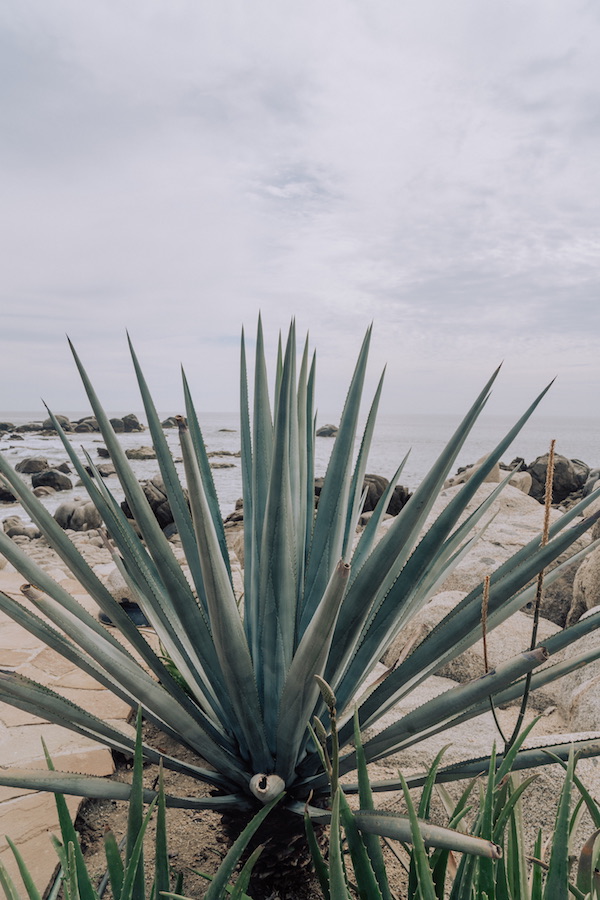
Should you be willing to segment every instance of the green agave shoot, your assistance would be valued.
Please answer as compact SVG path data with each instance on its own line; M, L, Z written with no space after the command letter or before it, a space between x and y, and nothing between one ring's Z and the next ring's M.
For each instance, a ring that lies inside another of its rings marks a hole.
M329 783L308 727L316 716L329 729L328 711L314 676L319 676L334 688L340 720L340 775L354 770L352 701L389 644L440 585L471 545L470 536L502 488L503 483L460 525L458 520L477 490L543 397L543 391L421 538L424 522L488 396L497 372L484 387L431 470L379 542L375 536L402 464L366 528L356 537L364 476L382 385L380 380L367 417L357 457L354 452L370 337L367 331L353 374L316 512L314 506L314 418L315 362L306 345L297 359L294 323L278 356L273 401L269 395L262 331L259 321L251 399L243 335L241 351L241 454L244 513L244 600L241 612L234 593L224 528L198 418L184 375L185 420L179 424L187 494L182 487L145 380L132 347L133 362L159 464L191 576L189 584L151 510L76 352L75 361L141 537L134 530L88 457L89 473L53 417L71 461L103 518L117 564L187 686L187 691L132 623L59 526L1 456L0 472L53 548L123 634L142 663L1 532L0 550L35 588L27 590L36 612L0 593L0 608L133 706L141 706L145 717L199 755L197 766L144 745L145 757L204 781L216 789L210 798L167 798L167 804L226 811L266 803L285 789L285 807L300 814L311 795L310 814L325 820ZM452 688L364 742L366 761L376 761L487 709L490 695L502 701L523 691L524 679L544 660L600 625L599 613L561 632L540 648L519 655L477 681ZM477 641L481 632L481 585L366 697L358 711L361 729L373 727L390 708L442 665ZM590 496L552 525L547 545L537 538L491 575L487 623L491 629L527 603L535 591L534 576L567 549L595 520L579 518ZM130 754L134 749L133 739L33 681L5 672L0 673L1 699ZM127 785L55 772L27 772L3 769L0 782L115 799L127 795ZM593 657L589 654L533 674L533 690ZM540 750L519 752L514 766L542 765L549 758ZM461 778L482 761L438 770L438 779ZM598 742L582 741L580 753L598 753Z

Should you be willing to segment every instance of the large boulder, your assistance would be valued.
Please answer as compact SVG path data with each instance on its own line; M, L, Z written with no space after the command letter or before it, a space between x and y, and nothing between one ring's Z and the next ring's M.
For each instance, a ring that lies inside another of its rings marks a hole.
M331 424L326 424L326 425L319 427L316 432L316 436L321 437L335 437L339 431L338 426Z
M393 666L399 658L421 643L439 622L454 609L466 594L458 591L445 591L434 596L407 625L385 654L382 661L388 666ZM494 668L529 648L531 636L532 619L518 610L508 619L486 634L488 668ZM436 675L463 683L476 679L485 673L483 641L481 637L476 643L437 671ZM544 709L556 702L551 685L532 693L531 704L533 708ZM542 618L539 622L538 641L543 641L561 630L556 624Z
M86 531L99 528L102 524L102 519L97 509L93 503L89 498L77 498L63 503L59 505L54 514L54 518L63 529L70 529L76 531Z
M13 423L7 422L0 422L0 432L11 432L15 430L15 427Z
M49 464L47 458L40 456L34 457L26 457L18 462L15 467L16 471L23 474L33 474L41 472L49 468Z
M374 510L384 492L388 487L389 483L388 479L380 475L366 474L364 478L363 486L363 490L366 490L366 497L363 512L369 512ZM394 489L386 511L389 514L394 516L398 514L411 495L407 488L401 485L397 485Z
M0 502L7 503L12 503L16 501L16 498L9 486L0 476Z
M125 427L122 419L120 418L114 417L110 419L110 423L115 433L125 433Z
M440 590L457 590L467 593L482 582L485 576L491 573L539 534L543 525L543 509L538 502L508 484L494 502L483 520L488 521L494 516L484 533L472 549L440 586ZM545 586L541 610L542 616L563 627L571 607L573 584L577 568L576 563L552 583ZM437 498L427 519L424 531L429 529L442 511L463 487L457 486L444 489ZM495 484L482 484L460 518L461 522L477 508L495 488ZM588 546L591 539L587 534L581 538L551 566L549 570L568 559L578 550ZM554 508L550 513L551 522L559 520L564 514ZM382 529L390 525L384 523Z
M552 499L553 504L559 504L571 495L582 489L588 477L590 467L578 460L571 460L558 454L555 457L553 484ZM530 495L540 502L544 501L546 476L548 460L548 454L539 457L526 468L532 477L532 485L530 491Z
M600 605L600 546L589 553L579 566L574 577L572 605L567 618L567 625L574 624L586 611Z
M72 424L69 418L63 415L55 415L55 418L64 431L72 431ZM55 430L55 427L51 418L49 416L42 424L42 430Z
M161 528L165 529L175 521L169 505L163 480L159 474L152 479L140 482L143 491ZM133 519L133 515L126 501L123 501L120 505L128 519Z
M444 487L453 487L467 482L479 469L486 460L488 456L484 456L474 464L461 469L458 473L447 480ZM485 478L485 483L499 483L502 476L500 464L496 463Z
M21 537L25 537L30 540L40 537L40 531L34 526L26 525L18 515L13 515L6 518L2 523L5 534L10 538Z
M129 433L134 432L139 432L144 430L144 426L139 420L135 414L131 413L126 415L122 419L123 425L125 432Z
M58 491L65 490L71 490L73 486L71 479L65 474L55 469L48 469L32 476L32 487L48 486Z
M144 447L131 448L127 448L125 452L128 459L142 461L156 458L156 453L153 447L143 446Z

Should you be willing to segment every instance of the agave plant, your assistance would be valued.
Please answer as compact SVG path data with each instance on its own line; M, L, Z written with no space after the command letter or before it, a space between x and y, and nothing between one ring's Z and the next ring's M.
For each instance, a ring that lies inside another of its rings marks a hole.
M134 654L0 532L0 549L31 584L24 606L0 593L0 608L134 707L141 706L145 717L198 756L197 765L144 746L145 757L192 776L215 789L210 797L167 798L167 804L218 810L251 810L285 790L284 808L302 815L310 796L309 815L325 822L330 785L308 727L315 716L328 731L329 715L314 675L322 676L334 689L339 712L340 775L355 769L352 711L361 687L388 647L473 545L471 533L479 527L507 479L460 525L461 514L547 391L543 390L423 536L423 525L466 439L488 399L497 371L487 382L433 467L379 541L376 533L403 465L398 468L368 525L357 538L356 527L363 501L363 481L382 385L380 380L361 435L357 431L370 337L367 331L353 374L316 511L314 507L315 428L314 423L315 364L306 344L297 362L295 324L278 356L272 407L269 395L263 338L259 320L253 383L252 418L243 334L241 350L241 452L244 516L244 596L241 610L234 594L224 528L196 411L184 376L185 419L179 424L187 494L181 484L137 357L131 353L151 435L191 578L187 579L151 510L79 358L73 349L75 361L137 527L133 528L88 458L89 473L53 416L54 425L73 464L102 517L117 564L181 678L155 652L51 516L1 456L0 471L46 539L127 640ZM525 677L550 656L600 625L598 613L554 636L542 647L520 654L474 682L453 688L364 741L366 762L377 761L487 709L490 696L504 700L523 691ZM375 729L382 716L438 668L479 640L481 628L482 587L477 587L359 704L360 729ZM536 574L568 549L595 520L579 520L589 496L551 526L547 544L537 538L491 575L486 626L491 630L533 598ZM48 689L11 673L1 672L1 699L86 735L124 753L134 752L131 738ZM10 770L1 772L0 782L91 796L126 797L127 785L75 775ZM532 690L600 654L599 650L532 674ZM541 750L516 756L515 765L539 765L549 759ZM468 764L439 769L438 779L462 778L471 770ZM583 741L579 753L597 754L599 742ZM556 745L552 751L564 757L568 750ZM560 577L560 565L547 578Z

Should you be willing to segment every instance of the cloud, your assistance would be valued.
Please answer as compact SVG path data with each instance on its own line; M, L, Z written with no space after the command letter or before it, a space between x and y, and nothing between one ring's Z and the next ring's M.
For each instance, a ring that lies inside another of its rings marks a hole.
M236 405L237 342L242 323L252 330L260 308L271 347L293 314L319 347L325 405L339 401L364 329L374 319L374 370L388 362L388 383L409 378L410 394L404 401L415 406L458 404L503 356L514 372L512 385L564 371L572 393L558 395L565 411L586 410L588 385L597 383L595 355L600 232L597 204L597 133L600 120L598 18L591 5L539 0L519 6L461 0L449 7L440 0L278 4L233 0L220 4L103 2L88 6L69 0L7 5L0 14L1 243L6 261L0 298L4 375L20 368L9 406L26 407L53 380L58 400L78 397L63 337L68 330L104 383L108 403L118 407L131 379L124 334L129 327L167 408L179 391L178 362L183 362L207 409Z

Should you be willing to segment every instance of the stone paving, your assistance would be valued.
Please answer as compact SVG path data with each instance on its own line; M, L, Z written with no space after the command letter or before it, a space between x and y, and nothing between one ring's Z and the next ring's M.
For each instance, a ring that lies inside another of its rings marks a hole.
M0 612L0 668L14 670L49 686L69 699L118 727L130 729L126 723L131 709L89 677ZM110 751L94 742L58 726L46 722L6 704L0 702L0 765L30 768L46 768L41 741L42 735L57 769L100 775L110 775L114 769ZM17 884L21 884L14 858L5 838L9 836L19 849L32 872L38 889L43 892L57 867L57 857L50 839L50 833L59 834L54 797L50 794L0 787L0 858ZM0 591L22 600L20 587L25 579L8 564L0 573ZM93 612L96 608L79 584L63 575L60 583ZM74 816L81 802L80 798L68 797L67 801Z

